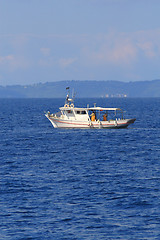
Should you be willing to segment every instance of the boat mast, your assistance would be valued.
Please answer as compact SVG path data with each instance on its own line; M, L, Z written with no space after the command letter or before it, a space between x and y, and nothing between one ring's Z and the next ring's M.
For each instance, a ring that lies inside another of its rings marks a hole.
M70 90L69 92L70 88L68 87L65 89L68 90L67 97L66 95L65 105L67 105L72 106L70 105L74 106L74 105L73 101L74 102L73 98L69 98Z

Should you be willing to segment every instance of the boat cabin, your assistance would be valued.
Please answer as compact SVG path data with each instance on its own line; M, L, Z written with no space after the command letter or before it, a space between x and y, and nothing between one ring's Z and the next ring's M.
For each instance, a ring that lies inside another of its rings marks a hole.
M76 108L67 106L66 108L65 106L60 108L61 112L64 117L65 118L69 119L73 120L71 119L76 120L74 119L78 120L83 121L88 121L89 119L88 113L87 109L83 108Z

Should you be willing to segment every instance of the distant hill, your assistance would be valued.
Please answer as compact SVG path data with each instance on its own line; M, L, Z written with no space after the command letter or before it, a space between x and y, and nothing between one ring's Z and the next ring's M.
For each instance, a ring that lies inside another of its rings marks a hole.
M66 94L66 87L70 87L70 89L74 89L77 97L81 98L88 97L88 98L95 97L160 97L160 80L155 80L151 81L128 82L112 81L67 81L53 82L41 83L30 85L20 86L22 85L4 86L0 86L0 98L60 98L64 98Z

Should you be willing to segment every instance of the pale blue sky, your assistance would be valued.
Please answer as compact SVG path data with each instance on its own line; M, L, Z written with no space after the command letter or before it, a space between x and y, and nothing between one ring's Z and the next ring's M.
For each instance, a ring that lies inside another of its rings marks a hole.
M27 84L65 80L109 80L132 81L160 79L160 0L0 0L0 85Z

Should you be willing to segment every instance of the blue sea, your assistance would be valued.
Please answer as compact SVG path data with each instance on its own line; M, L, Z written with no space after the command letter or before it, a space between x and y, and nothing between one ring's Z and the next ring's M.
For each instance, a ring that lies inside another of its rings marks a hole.
M160 98L141 98L137 99L123 98L111 98L107 99L77 99L75 105L86 107L89 102L91 107L93 103L105 107L119 107L126 110L125 117L136 118L136 122L125 129L55 129L44 115L44 111L56 112L64 103L64 99L0 99L0 239L5 240L49 240L105 240L120 239L125 240L160 239Z

